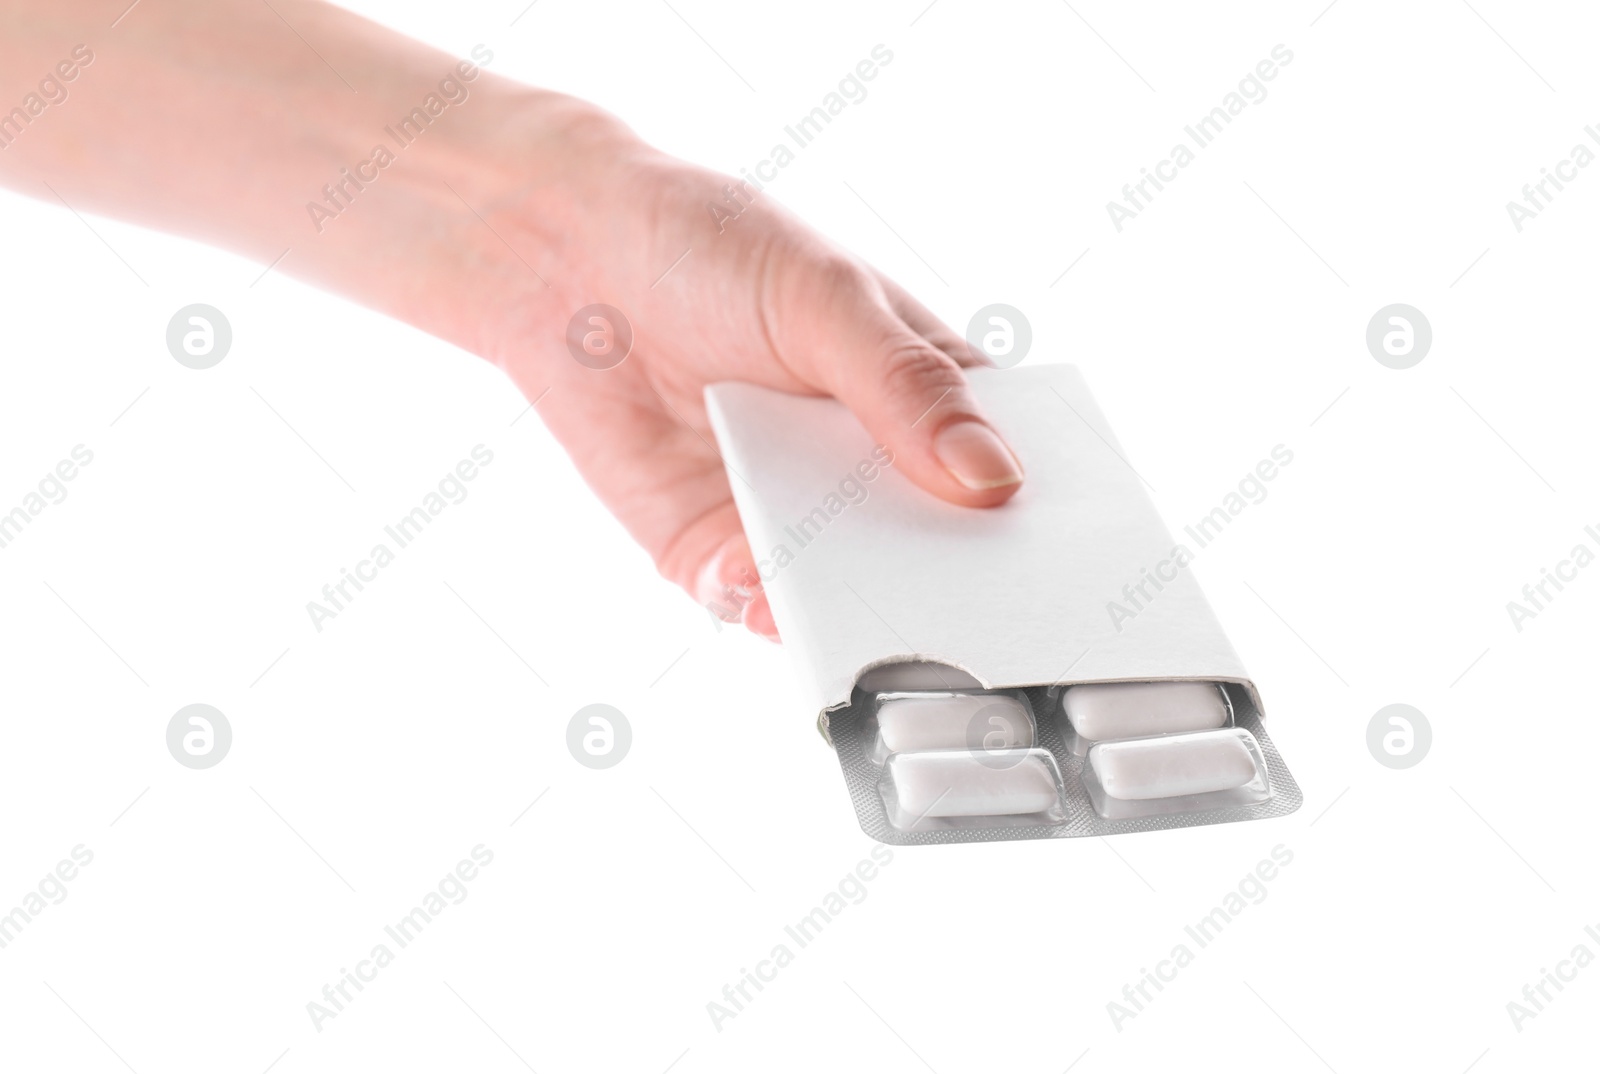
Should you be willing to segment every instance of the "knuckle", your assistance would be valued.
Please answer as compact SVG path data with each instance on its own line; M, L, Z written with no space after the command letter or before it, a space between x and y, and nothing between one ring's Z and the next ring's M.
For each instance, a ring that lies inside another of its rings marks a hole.
M830 251L818 255L812 266L819 287L827 294L851 294L868 290L872 284L871 278L865 269L852 258L845 254Z
M950 356L923 340L910 340L892 344L883 355L881 370L886 386L890 391L916 397L958 388L965 384L964 375Z

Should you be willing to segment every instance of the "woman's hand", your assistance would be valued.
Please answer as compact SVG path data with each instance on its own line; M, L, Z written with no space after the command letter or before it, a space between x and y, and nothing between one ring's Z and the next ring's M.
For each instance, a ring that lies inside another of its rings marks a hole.
M996 506L1014 494L1023 476L1017 459L982 417L961 368L982 359L960 337L897 285L818 235L750 186L655 153L603 116L581 120L565 151L571 171L550 185L482 192L484 221L529 259L549 286L538 284L526 266L507 266L533 284L527 308L509 308L491 351L531 400L601 499L652 556L662 573L709 607L733 611L752 630L776 640L776 631L701 401L706 384L737 379L789 392L836 396L854 412L873 437L893 450L896 467L933 495L970 507ZM620 365L598 370L575 359L567 332L574 313L596 302L616 307L632 326L632 350Z
M962 339L897 286L780 210L765 193L653 151L617 121L582 101L524 86L487 71L494 53L481 45L463 62L318 0L278 0L273 5L184 0L127 8L123 0L64 5L32 0L0 0L0 69L47 73L82 40L67 105L47 109L6 145L0 182L33 195L217 243L386 313L499 363L527 395L597 493L667 576L701 602L735 609L756 633L777 637L702 406L703 387L726 379L839 398L895 456L895 466L931 494L968 507L993 507L1013 495L1022 477L1016 458L980 415L960 368L979 359ZM602 303L621 310L635 338L625 362L605 370L579 363L568 346L568 327L581 307ZM407 115L417 132L396 136Z

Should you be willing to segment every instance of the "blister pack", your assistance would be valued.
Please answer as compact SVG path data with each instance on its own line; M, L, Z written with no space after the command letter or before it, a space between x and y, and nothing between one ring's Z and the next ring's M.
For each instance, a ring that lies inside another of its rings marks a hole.
M1262 725L1262 699L1193 576L1195 549L1173 539L1075 367L1061 365L970 371L971 390L1022 462L1027 478L1010 502L980 511L943 502L915 486L842 404L735 383L712 385L706 403L775 621L796 667L803 703L837 754L863 831L885 843L908 844L1102 835L1280 816L1299 808L1301 793Z
M1250 693L1238 684L1191 681L1081 684L1008 690L948 689L856 691L849 706L829 714L830 733L862 830L882 842L899 845L1113 834L1280 816L1298 809L1302 795L1266 733ZM916 669L938 679L941 668L921 664Z

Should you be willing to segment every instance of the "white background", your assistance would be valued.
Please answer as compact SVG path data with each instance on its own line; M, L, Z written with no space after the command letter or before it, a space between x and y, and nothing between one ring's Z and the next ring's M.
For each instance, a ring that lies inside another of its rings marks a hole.
M799 706L782 650L712 624L626 540L499 372L430 338L303 286L258 264L109 221L10 195L0 196L0 507L8 510L80 442L95 461L0 557L0 650L4 665L0 910L15 904L80 842L95 859L0 955L0 1067L68 1071L594 1071L1207 1069L1505 1071L1590 1065L1600 968L1588 968L1519 1032L1505 1007L1600 925L1600 874L1594 863L1596 708L1591 678L1600 569L1588 569L1519 633L1505 607L1600 522L1593 470L1595 235L1600 168L1588 169L1518 234L1504 207L1600 122L1594 18L1576 5L1311 3L1214 5L927 1L755 5L707 0L594 4L511 1L354 5L458 55L486 42L496 71L596 99L668 150L732 172L755 163L877 43L895 59L768 192L899 279L958 329L986 303L1011 302L1032 320L1032 362L1078 362L1174 530L1208 512L1277 443L1296 459L1193 567L1265 696L1272 734L1306 792L1306 807L1286 819L1116 838L900 849L854 904L720 1032L705 1009L868 854L832 756ZM480 442L495 454L469 493L319 635L304 607ZM1295 56L1254 104L1120 235L1104 208L1280 42ZM305 1007L480 842L495 858L453 905L319 1033ZM1106 1009L1280 843L1293 863L1137 1017L1116 1028ZM1380 367L1363 343L1368 318L1392 301L1418 306L1434 325L1433 351L1406 372ZM631 718L633 751L613 770L580 768L563 744L570 715L603 700ZM1409 771L1380 767L1364 744L1370 716L1392 702L1415 704L1433 723L1432 753ZM225 311L235 344L214 370L180 368L163 342L172 312L197 301ZM226 712L235 742L218 768L192 772L166 753L167 720L194 701Z

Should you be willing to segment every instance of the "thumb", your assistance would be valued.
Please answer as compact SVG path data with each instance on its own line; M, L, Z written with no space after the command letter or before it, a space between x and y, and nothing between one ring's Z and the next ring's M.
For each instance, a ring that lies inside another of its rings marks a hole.
M870 433L894 452L897 465L919 486L947 501L973 507L997 506L1015 494L1023 479L1022 463L978 407L964 372L952 356L915 331L891 309L876 281L867 280L858 286L832 288L823 301L826 308L806 321L806 347L810 367L820 384L853 411Z

